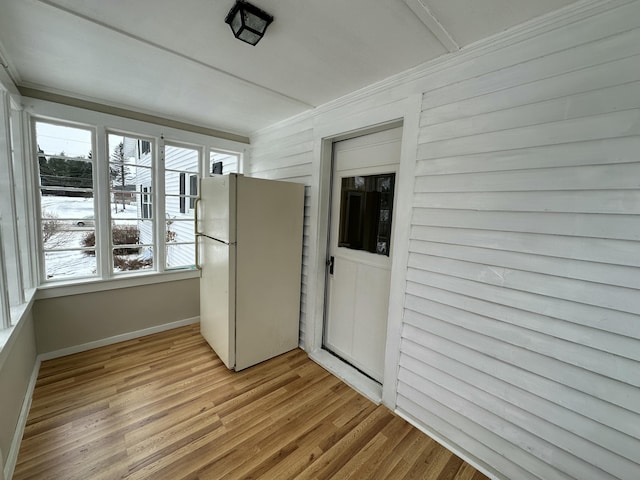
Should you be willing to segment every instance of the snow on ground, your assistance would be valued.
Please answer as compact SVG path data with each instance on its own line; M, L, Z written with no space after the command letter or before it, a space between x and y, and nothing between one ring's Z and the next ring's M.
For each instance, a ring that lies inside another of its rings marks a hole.
M41 207L44 222L48 218L53 218L57 225L56 232L45 243L45 248L54 250L45 253L45 265L47 279L62 279L66 278L95 276L97 267L95 256L86 255L81 250L68 250L82 248L82 239L88 234L94 231L94 202L93 198L55 196L41 196ZM137 210L135 202L125 206L124 211L120 202L116 205L111 204L111 220L118 220L118 224L137 224Z

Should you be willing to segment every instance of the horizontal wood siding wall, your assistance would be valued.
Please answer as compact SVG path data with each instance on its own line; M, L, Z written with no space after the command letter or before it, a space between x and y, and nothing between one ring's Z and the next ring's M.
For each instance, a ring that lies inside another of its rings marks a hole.
M309 257L310 201L310 189L312 172L313 150L313 132L311 119L283 127L277 128L263 132L251 138L252 146L249 164L245 166L245 173L250 176L278 180L290 181L305 184L304 230L301 289L302 289L300 311L300 346L304 346L305 333L308 329L307 308Z
M359 118L394 101L422 93L422 113L416 151L414 191L399 358L396 403L397 411L494 472L497 478L557 480L640 479L640 1L596 2L563 26L552 19L535 37L514 37L485 54L460 52L457 59L370 89L310 113L315 125L326 125L345 117ZM309 183L321 160L313 145L322 139L310 123L299 122L252 137L252 174ZM593 15L588 8L610 8Z
M469 78L458 78L423 94L398 386L397 408L475 455L511 479L640 479L640 185L640 30L620 24L619 31L510 66ZM636 3L616 13L638 19L640 11Z

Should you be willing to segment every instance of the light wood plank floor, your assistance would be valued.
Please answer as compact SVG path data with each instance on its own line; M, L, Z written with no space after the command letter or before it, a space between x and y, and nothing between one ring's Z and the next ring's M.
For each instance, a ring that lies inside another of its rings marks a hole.
M174 479L394 479L479 480L487 478L382 406L376 406L307 358L304 352L296 350L239 373L229 372L199 335L197 324L42 363L13 479L99 480L104 479Z

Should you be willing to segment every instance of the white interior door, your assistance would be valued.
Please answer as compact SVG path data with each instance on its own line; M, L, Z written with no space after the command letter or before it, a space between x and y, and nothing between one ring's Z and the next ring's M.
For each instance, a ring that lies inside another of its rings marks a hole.
M383 379L391 266L394 189L400 158L401 127L334 143L333 164L331 222L329 245L330 265L328 269L327 292L327 303L325 308L324 347L340 357L380 383Z

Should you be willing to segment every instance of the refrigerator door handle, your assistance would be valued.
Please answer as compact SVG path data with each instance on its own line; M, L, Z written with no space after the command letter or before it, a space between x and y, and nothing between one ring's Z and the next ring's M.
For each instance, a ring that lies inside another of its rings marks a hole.
M200 235L196 234L195 239L195 266L197 270L202 271L202 267L200 263L199 244Z
M196 236L202 233L198 231L199 218L198 214L199 208L199 204L201 200L201 197L197 197L194 202L194 233Z

